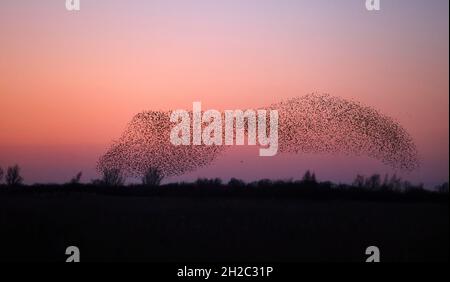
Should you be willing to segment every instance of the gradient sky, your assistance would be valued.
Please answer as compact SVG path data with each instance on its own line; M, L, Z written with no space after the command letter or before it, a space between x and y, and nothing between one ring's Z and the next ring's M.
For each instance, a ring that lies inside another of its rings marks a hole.
M65 0L0 0L0 167L20 163L27 182L63 182L80 171L84 171L84 182L98 176L94 169L96 161L113 139L118 138L134 114L146 110L191 109L193 101L201 101L204 108L224 109L255 108L314 92L324 92L362 102L399 121L413 137L419 149L422 165L420 170L402 176L415 182L422 182L430 186L448 180L449 158L449 0L381 0L382 10L378 12L367 12L364 0L96 0L81 0L81 12L65 11ZM299 178L307 168L315 169L319 179L350 182L356 173L394 173L391 169L374 160L341 156L316 155L278 156L269 160L255 157L257 148L241 149L233 150L211 166L174 180L195 178L199 176L228 178L234 176L248 180L265 177L276 178Z

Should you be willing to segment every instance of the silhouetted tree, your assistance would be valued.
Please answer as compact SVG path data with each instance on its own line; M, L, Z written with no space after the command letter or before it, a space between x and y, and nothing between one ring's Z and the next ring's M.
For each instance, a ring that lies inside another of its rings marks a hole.
M392 190L397 191L401 190L403 185L407 183L402 182L402 179L395 174L390 178L388 185L388 188Z
M273 185L273 181L270 179L262 179L258 181L257 181L256 185L258 186L256 187L269 187Z
M70 184L75 185L81 184L80 183L82 175L82 172L79 172L76 176L71 179Z
M234 187L243 187L245 186L245 182L239 179L233 178L232 177L228 183L229 186Z
M3 178L4 172L2 168L0 166L0 183L1 183Z
M310 181L311 177L311 174L309 170L307 170L304 175L302 179L302 181L306 182Z
M7 185L12 186L17 186L22 185L23 181L23 179L20 175L20 167L17 165L16 165L12 167L8 167L6 177L6 181Z
M382 186L384 189L389 189L389 176L390 175L386 174L385 175Z
M311 176L311 180L313 183L317 183L316 175L314 171Z
M404 181L401 185L401 189L403 189L403 191L409 191L414 189L414 185L410 182L408 181Z
M355 179L352 185L355 187L359 188L363 188L365 184L365 177L362 175L358 174Z
M102 180L102 184L107 186L111 186L115 187L124 185L124 178L120 169L115 168L113 169L104 169L102 173L103 173Z
M369 189L376 190L378 190L381 186L381 178L379 174L375 174L366 180L366 182L365 187Z
M222 184L222 180L220 178L216 178L211 181L213 181L213 185L216 186L221 186Z
M448 194L449 192L449 183L447 183L449 182L445 183L441 185L439 185L436 189L439 193Z
M407 181L403 182L403 188L404 192L420 192L424 191L424 185L425 184L421 183L417 185L414 185Z
M302 182L310 184L317 184L316 176L315 173L312 173L308 170L307 170L302 179Z
M143 185L150 186L159 186L161 183L164 177L159 169L151 167L145 173L142 179L142 181Z
M204 187L217 187L222 185L222 180L219 178L212 179L202 178L198 178L195 183L197 186Z

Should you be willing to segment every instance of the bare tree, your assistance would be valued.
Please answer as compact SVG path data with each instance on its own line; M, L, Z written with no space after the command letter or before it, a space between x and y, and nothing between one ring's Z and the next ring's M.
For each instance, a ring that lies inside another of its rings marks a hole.
M143 185L150 186L159 186L164 177L159 169L151 167L145 173L142 179L142 181Z
M0 166L0 183L1 183L3 178L4 172L2 168Z
M6 181L7 185L12 186L17 186L22 185L23 181L23 179L20 175L20 167L17 165L16 165L12 167L8 167L6 177Z
M311 176L311 180L313 183L317 183L317 180L315 172L313 172Z
M71 179L70 184L75 185L81 184L80 183L82 175L82 172L79 172L76 176Z
M308 170L307 170L304 175L302 179L303 182L307 182L311 181L312 175L311 177L311 172Z
M108 186L113 186L115 187L124 185L125 180L120 169L104 169L103 172L102 184Z
M366 188L373 190L377 190L380 189L381 185L381 177L379 174L375 174L373 175L367 179L365 184Z
M314 172L312 173L308 170L307 170L302 179L302 182L306 183L310 183L315 184L317 183L316 176Z
M450 193L449 192L449 183L447 182L443 184L438 186L436 189L439 193L446 194Z
M389 182L389 188L396 191L400 191L402 189L402 185L403 183L402 179L395 174L391 177L391 178Z
M355 187L359 188L363 188L365 184L365 177L362 175L358 174L355 179L352 185Z

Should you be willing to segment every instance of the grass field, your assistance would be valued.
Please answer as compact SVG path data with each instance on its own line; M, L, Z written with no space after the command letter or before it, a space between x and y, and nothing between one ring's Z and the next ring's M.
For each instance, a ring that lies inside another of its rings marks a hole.
M0 261L66 261L65 248L71 245L79 247L82 261L217 262L247 262L366 261L365 248L374 245L381 249L381 261L448 261L449 251L449 218L448 195L442 196L445 200L421 201L381 200L371 201L358 199L338 198L325 200L297 197L277 197L207 196L199 197L152 195L121 195L68 191L35 192L12 193L0 192Z

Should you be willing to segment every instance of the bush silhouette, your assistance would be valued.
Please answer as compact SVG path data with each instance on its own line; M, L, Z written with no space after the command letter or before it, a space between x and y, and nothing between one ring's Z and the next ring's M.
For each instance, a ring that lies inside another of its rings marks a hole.
M115 168L113 169L107 169L103 170L103 176L101 182L102 185L115 187L122 186L123 186L125 181L124 178L120 169Z
M159 169L151 167L147 170L142 179L142 184L145 186L159 186L164 177L160 171Z
M210 179L204 178L200 178L196 180L195 185L199 187L218 187L222 186L222 181L220 178Z
M10 167L7 169L6 180L7 185L12 186L17 186L22 185L23 181L23 179L20 175L20 168L18 165L14 165L16 166Z
M231 178L229 182L228 181L228 186L235 187L245 187L246 185L246 183L242 180L234 178Z

